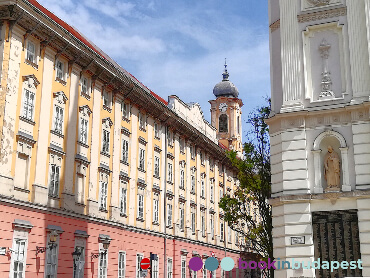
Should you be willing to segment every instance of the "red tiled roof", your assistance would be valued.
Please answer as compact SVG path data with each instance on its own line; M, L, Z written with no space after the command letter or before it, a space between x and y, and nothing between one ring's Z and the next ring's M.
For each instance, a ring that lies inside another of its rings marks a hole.
M35 0L28 0L28 1L42 12L53 20L58 24L64 28L79 40L89 47L107 61L112 60L110 57L103 53L99 50L90 42L85 38L76 30L71 26L64 21L59 18L54 14L48 10ZM129 73L133 78L150 91L150 92L156 99L160 101L166 105L168 104L168 102L158 95L149 89L130 73Z

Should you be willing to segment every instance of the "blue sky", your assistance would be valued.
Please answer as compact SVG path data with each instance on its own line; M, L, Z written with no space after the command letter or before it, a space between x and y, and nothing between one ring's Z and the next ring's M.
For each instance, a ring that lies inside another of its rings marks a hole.
M212 91L215 84L222 80L224 58L227 58L228 70L230 74L230 80L239 88L239 97L244 101L243 116L244 122L252 109L265 103L264 97L270 96L268 28L268 15L267 0L231 0L227 1L215 0L138 0L134 1L118 0L38 0L41 4L65 21L76 28L117 62L153 91L166 99L168 95L177 95L186 102L198 102L201 106L206 119L210 119L210 106L207 100L214 99ZM243 133L246 133L246 126L243 122Z

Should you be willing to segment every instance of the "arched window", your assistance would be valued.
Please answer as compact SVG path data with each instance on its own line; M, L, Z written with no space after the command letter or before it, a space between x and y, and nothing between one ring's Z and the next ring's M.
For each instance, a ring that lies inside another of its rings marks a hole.
M220 114L219 121L219 132L228 132L228 118L226 114L222 114L221 116Z
M240 131L240 116L237 116L237 130L238 134L242 133Z

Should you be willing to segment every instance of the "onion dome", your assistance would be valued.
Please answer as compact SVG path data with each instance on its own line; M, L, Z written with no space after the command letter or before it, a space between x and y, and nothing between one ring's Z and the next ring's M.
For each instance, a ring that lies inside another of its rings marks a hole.
M239 93L237 88L233 83L229 81L229 74L227 70L227 67L226 60L225 58L225 63L224 67L225 67L224 71L222 75L223 76L223 80L214 86L213 93L216 97L231 97L238 98Z

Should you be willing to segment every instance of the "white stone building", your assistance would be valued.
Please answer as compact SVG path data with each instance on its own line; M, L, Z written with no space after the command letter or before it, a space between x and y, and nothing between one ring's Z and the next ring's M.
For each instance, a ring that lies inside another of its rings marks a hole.
M329 261L362 261L361 268L345 270L345 264L337 270L313 270L312 266L307 269L281 269L276 271L276 277L341 277L370 276L370 98L370 0L269 0L272 104L272 112L269 120L271 143L272 199L274 256L282 261L303 261L307 263L319 259ZM324 171L325 158L328 152L329 145L339 157L340 181L338 189L328 186Z

